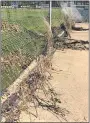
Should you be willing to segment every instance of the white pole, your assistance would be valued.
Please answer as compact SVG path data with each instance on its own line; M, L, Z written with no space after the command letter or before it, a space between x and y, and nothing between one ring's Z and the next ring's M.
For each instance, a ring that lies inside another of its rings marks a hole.
M50 9L49 7L50 11L49 9L50 19L50 30L51 28L51 20L52 8L52 0L50 0Z

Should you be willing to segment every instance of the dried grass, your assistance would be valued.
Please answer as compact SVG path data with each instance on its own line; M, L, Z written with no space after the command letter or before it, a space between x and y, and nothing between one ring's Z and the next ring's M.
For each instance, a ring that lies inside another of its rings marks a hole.
M31 58L27 58L27 56L23 55L18 51L19 52L14 52L9 54L9 55L6 56L1 58L1 62L3 67L3 70L6 65L13 67L11 66L16 66L17 65L23 69L25 69L32 61L32 59Z
M11 31L20 32L21 31L19 26L15 24L10 24L6 21L2 21L1 26L1 31Z

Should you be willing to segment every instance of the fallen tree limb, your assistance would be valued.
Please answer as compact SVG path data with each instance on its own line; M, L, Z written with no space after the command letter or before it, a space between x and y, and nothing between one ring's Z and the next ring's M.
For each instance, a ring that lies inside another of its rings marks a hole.
M18 92L19 90L19 85L28 77L30 73L37 65L37 63L35 59L21 74L19 77L19 78L16 79L12 85L11 85L7 88L7 92L3 95L1 99L1 103L5 102L5 100L13 94ZM7 95L8 92L8 97Z

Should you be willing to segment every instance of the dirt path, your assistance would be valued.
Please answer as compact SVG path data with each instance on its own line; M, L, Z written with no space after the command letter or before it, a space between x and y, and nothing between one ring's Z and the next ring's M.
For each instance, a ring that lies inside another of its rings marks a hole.
M53 73L53 80L51 82L56 89L57 92L61 94L62 105L71 112L70 114L71 116L69 117L68 115L68 121L86 121L84 120L88 118L88 51L77 51L68 50L64 51L56 51L54 55L53 61L53 65L56 70L63 70L57 74L58 73Z
M53 68L56 70L51 72L53 77L50 81L52 85L58 94L60 94L60 96L59 97L62 103L60 105L61 107L66 108L69 112L69 113L66 117L69 123L70 122L83 122L88 121L88 87L89 89L88 80L88 65L89 67L88 60L88 55L89 55L87 50L85 51L73 50L67 49L69 50L60 51L62 50L57 50L54 55L52 60L53 66ZM39 108L37 109L38 113L38 118L36 118L32 116L30 121L30 116L24 112L21 113L20 117L20 121L24 122L31 122L29 121L36 122L61 122L59 121L65 122L63 121L65 120L56 118L53 114L48 111L41 109L43 108ZM88 33L87 31L81 32L75 32L75 31L71 33L72 37L72 38L80 40L88 40ZM85 28L85 24L83 24L84 26Z
M53 61L53 66L56 71L52 71L52 76L54 77L50 81L53 86L53 87L57 93L61 95L60 97L59 97L62 103L61 102L60 106L67 109L70 113L66 117L69 122L83 122L88 121L88 51L79 51L69 50L61 51L57 50L54 55L53 58L52 63ZM38 108L38 118L36 118L32 116L31 121L34 122L53 122L51 121L55 122L58 121L56 122L65 121L62 119L57 119L53 114L48 111L41 109L43 108ZM24 112L23 111L20 117L21 117L21 121L25 121L29 122L31 117ZM35 113L35 110L34 111Z

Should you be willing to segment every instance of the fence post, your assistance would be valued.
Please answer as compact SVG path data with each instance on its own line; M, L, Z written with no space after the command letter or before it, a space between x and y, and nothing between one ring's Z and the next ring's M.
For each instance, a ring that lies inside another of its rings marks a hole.
M52 8L52 0L50 0L49 11L50 17L49 15L50 19L50 30L51 28L51 20Z

